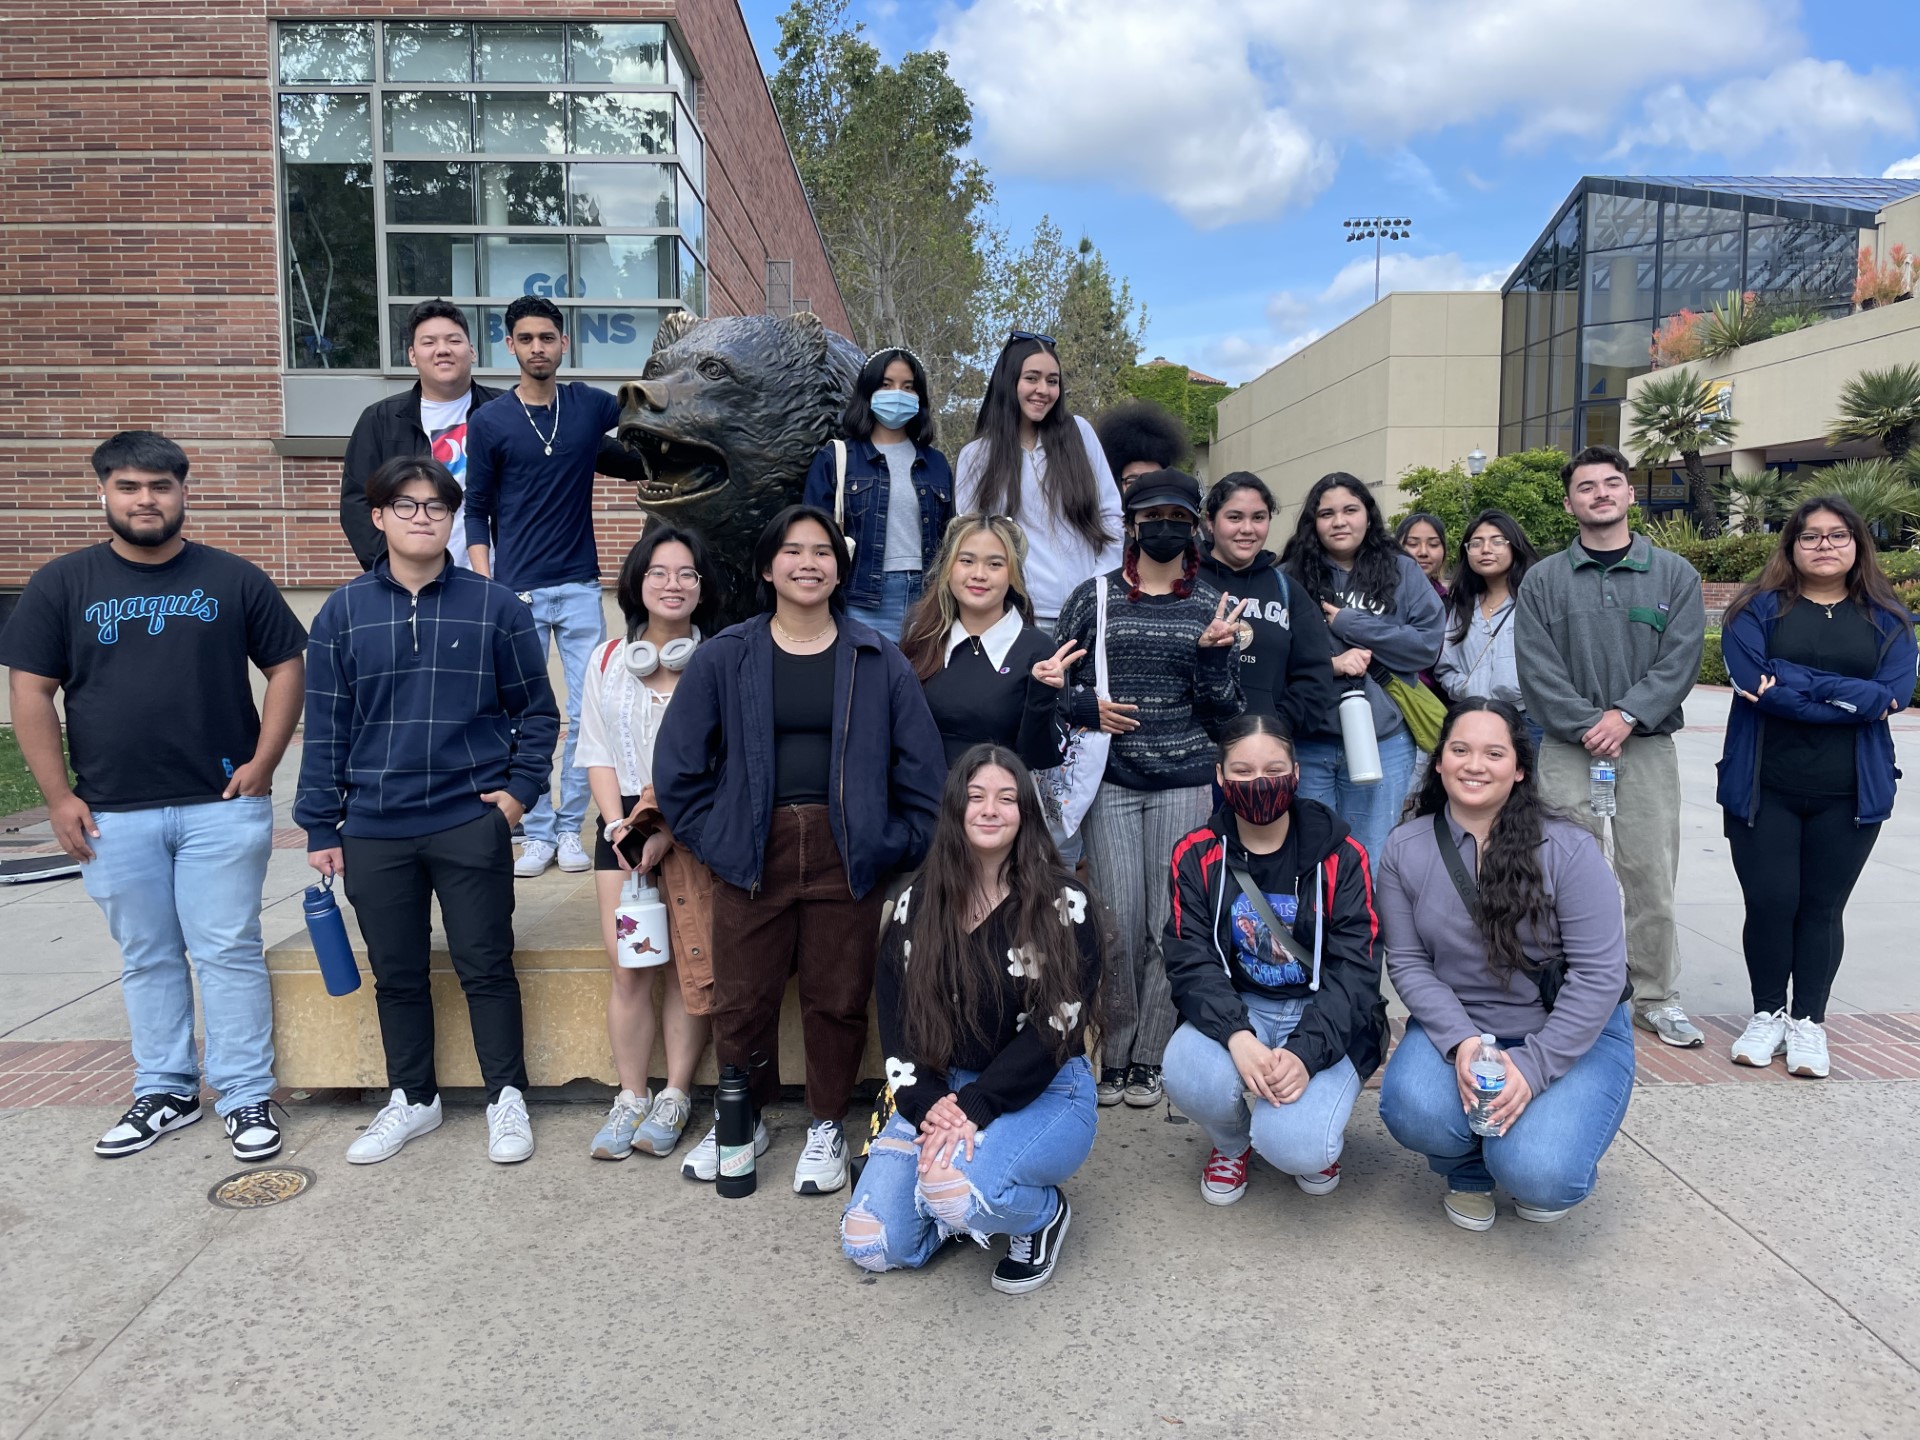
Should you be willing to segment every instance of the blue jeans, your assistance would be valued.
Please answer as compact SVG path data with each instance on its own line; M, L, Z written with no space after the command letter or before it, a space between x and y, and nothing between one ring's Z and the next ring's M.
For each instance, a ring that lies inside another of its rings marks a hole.
M1168 1043L1164 1058L1163 1082L1172 1104L1206 1131L1215 1148L1224 1154L1239 1157L1251 1146L1274 1168L1293 1175L1316 1175L1337 1163L1343 1150L1345 1129L1362 1083L1353 1063L1344 1056L1334 1065L1312 1076L1303 1094L1290 1104L1275 1105L1261 1098L1248 1103L1245 1086L1228 1050L1189 1024L1182 1024ZM1279 1000L1248 994L1243 995L1255 1037L1264 1045L1277 1048L1293 1033L1308 1001Z
M966 1234L984 1246L992 1234L1031 1235L1053 1219L1057 1206L1055 1188L1075 1174L1092 1149L1097 1125L1095 1083L1088 1059L1076 1055L1059 1072L1043 1093L1024 1109L1005 1113L979 1133L972 1161L960 1150L951 1164L965 1180L945 1185L921 1180L915 1125L896 1113L872 1144L860 1182L842 1220L843 1250L855 1263L868 1270L920 1267L952 1235ZM848 1222L878 1222L878 1234L866 1239L846 1235ZM977 1077L977 1072L956 1069L949 1074L954 1091Z
M550 788L524 817L523 838L552 845L560 835L579 835L588 808L589 788L586 770L575 766L574 759L580 723L581 696L592 651L605 637L600 590L597 584L574 583L527 591L543 658L551 641L558 644L566 692L565 709L567 728L559 774L561 799L556 813Z
M199 1094L201 1077L195 1044L193 975L198 979L205 1021L206 1078L218 1094L217 1113L269 1098L273 1090L272 1002L260 927L262 891L272 844L273 814L271 797L238 797L192 805L116 812L95 810L94 858L82 868L86 892L99 904L123 958L122 990L129 1021L135 1066L134 1093Z
M1347 779L1344 746L1338 741L1316 739L1302 740L1297 746L1298 793L1327 805L1343 817L1371 860L1376 859L1393 828L1398 824L1418 753L1409 732L1403 729L1378 740L1384 779L1373 785L1356 785Z
M1406 1036L1390 1058L1382 1083L1379 1115L1392 1137L1403 1146L1426 1155L1431 1169L1447 1179L1450 1190L1489 1193L1497 1184L1521 1204L1555 1211L1581 1203L1594 1189L1598 1163L1619 1130L1628 1108L1634 1073L1634 1045L1628 1005L1619 1005L1588 1052L1564 1075L1532 1100L1504 1136L1483 1138L1469 1129L1453 1064L1439 1053L1418 1022L1409 1019Z
M907 612L918 599L922 591L923 575L920 571L889 570L882 575L880 599L871 604L847 604L847 614L865 624L896 644L900 638Z

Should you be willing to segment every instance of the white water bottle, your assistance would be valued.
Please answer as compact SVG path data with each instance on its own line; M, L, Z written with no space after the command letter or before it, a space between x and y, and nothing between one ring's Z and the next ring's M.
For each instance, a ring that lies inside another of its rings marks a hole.
M640 872L630 872L615 914L616 941L618 964L624 968L646 968L665 964L670 957L667 910L655 889L641 882Z
M1385 779L1373 718L1371 704L1365 689L1361 687L1347 691L1340 700L1338 713L1342 733L1348 782L1357 785L1375 784Z
M1503 1131L1490 1117L1491 1106L1503 1091L1506 1080L1504 1057L1493 1035L1484 1034L1479 1037L1481 1046L1469 1067L1474 1086L1475 1102L1469 1117L1470 1128L1475 1134L1487 1137L1498 1137Z

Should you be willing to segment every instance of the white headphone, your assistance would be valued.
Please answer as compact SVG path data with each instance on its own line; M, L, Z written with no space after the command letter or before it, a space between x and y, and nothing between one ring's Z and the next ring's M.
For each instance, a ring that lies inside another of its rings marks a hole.
M679 672L685 668L703 637L699 628L695 626L690 637L683 637L669 642L663 647L656 647L651 641L639 640L630 642L624 647L623 658L628 672L637 678L646 678L663 665L668 671Z

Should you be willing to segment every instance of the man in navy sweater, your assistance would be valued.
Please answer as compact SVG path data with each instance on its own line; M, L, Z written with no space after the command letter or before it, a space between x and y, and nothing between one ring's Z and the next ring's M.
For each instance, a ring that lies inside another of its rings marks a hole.
M308 834L309 863L324 876L343 875L372 967L391 1098L346 1154L354 1164L387 1160L415 1135L437 1128L442 1117L434 1068L434 1021L429 982L430 897L438 896L452 960L467 999L476 1053L488 1093L489 1157L506 1164L531 1156L520 996L513 964L512 827L548 786L559 718L530 612L505 586L452 564L446 549L463 493L447 468L429 457L395 457L366 482L371 515L388 548L374 568L329 596L313 625L308 652L306 734L294 819Z

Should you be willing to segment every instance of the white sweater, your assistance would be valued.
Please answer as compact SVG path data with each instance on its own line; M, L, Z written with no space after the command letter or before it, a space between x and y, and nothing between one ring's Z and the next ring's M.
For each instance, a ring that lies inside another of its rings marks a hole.
M615 770L622 796L638 797L650 782L654 744L672 694L653 691L627 669L621 652L626 640L616 637L593 650L581 698L581 728L574 755L574 768L607 767Z

